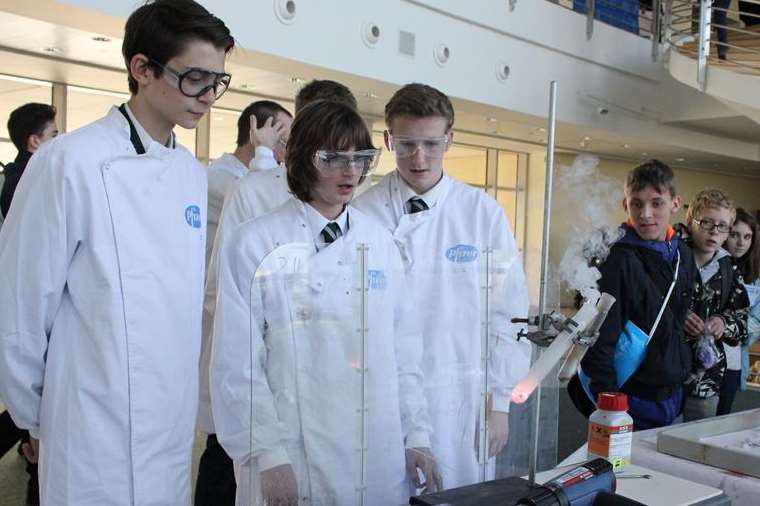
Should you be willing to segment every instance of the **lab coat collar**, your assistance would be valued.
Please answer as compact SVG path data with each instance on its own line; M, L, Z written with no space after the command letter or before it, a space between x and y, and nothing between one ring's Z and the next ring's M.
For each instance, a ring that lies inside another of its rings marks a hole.
M325 244L321 236L321 233L325 226L332 221L336 222L339 226L344 237L347 234L349 226L348 215L348 206L345 206L341 214L334 220L328 220L313 207L309 203L303 204L306 221L318 252L325 248Z
M174 133L172 131L167 147L153 140L141 124L137 120L127 104L125 102L124 108L129 118L125 117L118 107L114 106L109 112L107 118L121 127L124 131L126 139L129 141L131 132L130 125L130 120L145 150L146 154L152 154L157 155L161 153L166 154L173 152L176 145L176 141ZM136 145L130 148L137 151Z
M441 180L422 197L428 205L430 210L407 215L405 203L413 196L417 195L403 180L396 169L391 175L389 179L389 197L393 211L396 224L399 225L403 222L413 223L418 224L424 222L429 216L434 216L443 205L444 201L452 186L452 179L444 172ZM431 203L427 203L430 198Z
M225 153L220 158L215 161L215 164L222 170L231 174L237 178L241 178L247 174L249 170L247 166L240 161L233 153Z
M450 183L450 178L443 172L442 177L437 184L423 194L416 193L403 179L396 170L396 174L398 181L399 193L403 204L405 204L410 198L417 197L422 199L427 205L429 209L435 208L439 203L448 190Z

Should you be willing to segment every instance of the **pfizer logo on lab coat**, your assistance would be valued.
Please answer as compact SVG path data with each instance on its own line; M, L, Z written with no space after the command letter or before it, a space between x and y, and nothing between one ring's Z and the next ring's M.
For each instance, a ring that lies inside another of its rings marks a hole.
M196 228L201 228L201 215L199 206L195 205L189 205L185 210L185 217L186 221L191 227Z
M384 291L387 286L387 281L384 270L368 270L368 278L369 288L372 290Z
M450 248L446 252L446 258L450 261L456 263L466 263L476 261L479 255L478 249L471 245L464 245L460 244Z

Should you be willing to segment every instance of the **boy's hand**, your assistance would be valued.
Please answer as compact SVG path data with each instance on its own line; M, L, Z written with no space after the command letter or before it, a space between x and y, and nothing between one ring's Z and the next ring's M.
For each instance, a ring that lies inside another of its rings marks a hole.
M705 324L703 320L692 311L688 311L688 313L685 322L685 330L687 334L693 337L697 337L703 335L705 332Z
M436 461L429 448L407 448L405 451L407 475L412 482L415 488L424 488L423 493L428 493L440 491L443 487L442 479ZM418 468L424 477L425 483L420 482L418 472Z
M709 318L706 324L706 332L714 336L715 340L720 340L723 336L726 329L725 321L720 316L714 316Z
M260 146L264 146L273 150L285 132L285 125L278 121L276 123L274 117L269 117L259 129L255 115L250 115L250 130L249 135L250 141L254 148Z
M32 437L30 437L30 441L27 443L23 443L21 447L23 453L27 460L31 463L38 463L39 457L39 440Z

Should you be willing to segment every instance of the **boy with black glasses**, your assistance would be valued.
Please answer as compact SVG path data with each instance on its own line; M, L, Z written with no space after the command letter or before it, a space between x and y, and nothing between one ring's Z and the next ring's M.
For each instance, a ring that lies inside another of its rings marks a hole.
M98 121L46 143L34 154L19 184L9 216L0 234L0 393L18 426L31 432L34 457L39 443L42 504L89 506L152 504L190 504L191 456L197 410L207 193L205 170L188 150L175 144L174 125L192 129L230 84L224 61L235 42L225 24L193 0L157 0L139 7L127 20L122 48L131 98Z
M687 381L684 409L684 422L715 416L719 400L720 391L727 365L727 352L736 351L735 356L729 356L735 369L740 367L740 351L738 346L747 341L747 323L749 300L740 274L730 255L722 246L728 236L736 214L734 204L722 191L715 189L706 189L697 194L690 204L687 213L687 225L690 236L689 244L692 248L698 272L692 306L687 316L685 327L687 338L694 352L694 358L691 375Z

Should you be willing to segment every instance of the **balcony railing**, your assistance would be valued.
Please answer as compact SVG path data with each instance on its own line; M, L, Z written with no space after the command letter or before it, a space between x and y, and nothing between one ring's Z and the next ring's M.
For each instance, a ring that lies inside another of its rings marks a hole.
M595 22L602 22L650 39L652 43L652 57L656 62L663 47L697 59L697 80L701 88L705 89L708 76L708 69L711 65L747 74L760 75L760 0L551 0L547 0L586 16L586 35L589 39L593 37Z

